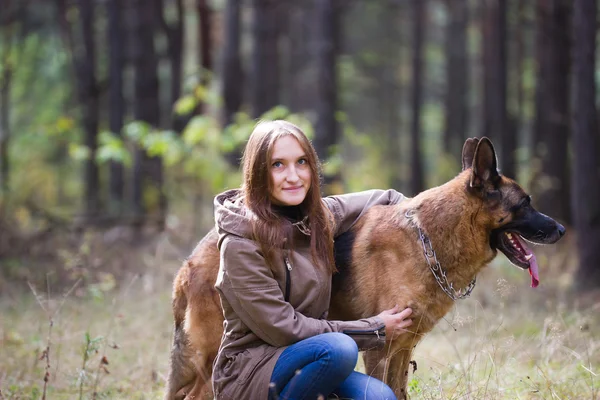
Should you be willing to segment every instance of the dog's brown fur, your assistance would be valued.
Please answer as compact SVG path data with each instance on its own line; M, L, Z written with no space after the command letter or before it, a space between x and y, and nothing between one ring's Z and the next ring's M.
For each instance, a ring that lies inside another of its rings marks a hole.
M485 139L468 139L463 150L463 172L446 184L426 191L395 206L375 206L366 213L349 232L336 240L336 261L341 272L334 279L330 318L341 320L354 320L375 315L396 304L413 308L411 332L403 334L388 343L383 351L365 353L366 371L390 385L399 399L405 399L409 365L413 348L453 306L453 300L440 289L428 266L416 228L405 216L406 210L417 210L414 219L430 239L439 261L455 288L464 288L497 253L495 246L504 251L498 239L505 229L537 242L552 243L562 236L565 228L531 208L526 215L521 208L528 197L521 187L512 180L497 174L495 153L491 142ZM219 267L219 253L216 246L216 235L213 231L205 237L179 271L174 283L173 308L175 319L175 333L167 391L165 399L185 398L190 399L212 398L210 376L222 333L223 318L217 294L213 287ZM544 232L544 237L532 235L527 231Z

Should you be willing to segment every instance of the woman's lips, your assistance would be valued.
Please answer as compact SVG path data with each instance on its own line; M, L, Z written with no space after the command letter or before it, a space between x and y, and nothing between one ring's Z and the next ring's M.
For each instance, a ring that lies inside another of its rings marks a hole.
M302 186L296 186L298 187L284 188L283 189L283 190L288 191L294 191L298 190L302 188Z

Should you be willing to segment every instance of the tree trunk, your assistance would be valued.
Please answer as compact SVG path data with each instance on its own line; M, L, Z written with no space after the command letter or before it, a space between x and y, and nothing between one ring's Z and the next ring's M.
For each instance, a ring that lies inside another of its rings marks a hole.
M314 97L316 80L312 78L310 66L312 62L311 51L312 43L314 43L315 35L312 26L312 17L315 13L313 1L299 5L290 3L289 8L290 13L286 30L287 38L286 55L288 58L286 65L287 74L285 78L287 89L286 104L292 112L304 112L312 108L312 100Z
M569 177L567 157L569 130L569 66L570 54L569 33L571 10L570 0L538 0L538 24L540 30L538 34L544 36L544 50L539 53L538 65L540 77L538 99L541 103L537 111L537 155L542 161L538 177L535 180L534 193L538 199L537 204L540 210L564 222L569 222Z
M278 42L279 35L278 18L278 0L252 0L254 15L252 30L254 42L254 49L252 55L251 106L251 115L256 118L275 106L279 103L279 65Z
M547 86L548 76L548 56L551 51L550 28L549 19L546 15L544 4L546 0L536 0L535 5L536 26L535 41L536 80L535 97L535 113L532 140L531 154L537 158L542 150L545 128L543 115L547 108L545 105L545 91Z
M125 39L122 27L122 12L120 0L108 0L107 5L108 27L109 57L109 127L112 132L121 138L126 105L125 104L123 92L123 71L125 67L124 54L124 48L123 44ZM115 161L111 161L110 166L109 189L109 210L115 214L121 214L124 210L124 171L123 164Z
M134 82L134 116L136 120L147 122L153 128L160 126L159 85L157 70L158 61L154 45L154 32L153 27L156 16L153 2L149 3L143 0L135 0L134 34L133 59L135 75ZM147 208L143 201L143 194L146 178L150 186L158 196L158 212L157 221L159 229L163 229L167 205L166 198L163 188L163 178L162 161L159 157L148 158L143 149L137 149L134 158L133 194L134 212L138 223L142 223L146 216Z
M79 86L79 95L83 111L83 125L85 138L84 143L89 150L90 158L86 161L84 171L85 193L85 212L88 217L96 216L100 210L99 189L99 171L95 159L97 147L97 141L99 118L99 90L96 80L94 30L94 0L79 0L79 9L84 52L82 57L77 63Z
M241 30L240 23L240 4L238 0L228 0L225 9L225 36L223 50L223 77L222 92L224 103L222 118L223 126L227 126L233 122L234 115L240 110L243 99L243 87L244 79L241 60L240 51Z
M463 142L468 132L468 75L467 31L468 23L468 2L463 0L446 0L449 18L446 34L447 85L446 100L446 125L443 139L444 151L454 157L459 166Z
M403 183L400 175L401 165L401 158L397 156L401 151L400 139L401 135L401 108L402 88L398 78L402 67L401 55L404 44L404 39L402 34L403 18L406 9L402 3L392 3L382 9L381 21L385 26L385 32L388 39L383 47L388 55L384 62L384 70L379 89L383 96L382 110L386 134L386 156L385 163L390 166L390 177L389 181L390 187L400 190Z
M179 99L181 94L183 67L184 31L184 9L183 0L175 0L176 6L177 18L174 24L167 23L164 14L164 4L163 0L156 0L156 18L166 37L168 44L168 52L170 67L170 103L171 108ZM171 111L171 128L177 132L181 132L187 122L188 118L176 114Z
M15 61L14 56L15 49L13 45L13 34L14 30L13 21L6 21L0 32L0 44L2 52L0 52L0 154L0 218L2 217L3 211L10 193L10 163L8 151L11 136L10 109L11 86ZM5 6L7 11L12 11L15 17L23 13L25 5L21 5L18 9L12 9L12 2L9 0Z
M2 209L6 203L7 198L10 192L9 171L10 164L8 156L8 150L11 134L10 130L11 126L10 121L10 94L13 72L13 63L11 51L13 51L12 36L12 26L6 26L4 31L0 31L2 42L2 53L0 53L0 117L0 218L2 213Z
M426 17L426 0L413 0L413 37L412 84L412 109L411 132L412 136L411 145L411 174L410 195L415 195L424 190L424 183L421 146L420 140L421 132L421 111L423 99L423 72L425 65L423 60L424 46L424 40Z
M490 137L499 149L500 158L499 163L505 175L514 178L515 170L515 162L514 151L516 147L516 134L509 127L507 112L507 57L506 44L507 28L506 19L507 9L506 0L490 0L484 5L483 30L484 78L484 112L483 135Z
M525 0L518 0L516 14L517 19L514 36L516 43L514 66L513 81L515 105L512 112L514 123L510 128L513 128L516 134L522 133L522 129L524 124L524 116L523 111L525 104L524 69L524 62L529 55L526 50L525 45L528 35L528 31L526 27L526 19L525 15L526 9L526 4Z
M8 149L10 138L10 123L9 119L10 111L10 91L12 76L12 66L8 59L9 50L4 49L6 55L2 59L2 75L0 78L0 209L5 203L6 198L9 194L9 168Z
M336 0L317 0L315 23L316 34L315 59L317 70L317 87L315 105L316 116L314 146L321 160L326 160L330 155L330 147L339 141L339 127L336 119L337 103L337 82L336 59L339 36L339 21L336 8ZM325 177L326 184L330 184L333 177Z
M583 289L597 289L600 285L600 270L597 263L600 258L600 189L597 184L600 180L600 163L598 155L600 148L598 132L597 111L595 105L596 96L595 77L595 57L597 26L597 5L595 0L574 0L574 7L574 61L573 68L574 75L573 118L573 138L572 205L574 223L578 238L577 243L579 254L578 285Z
M199 19L200 51L201 79L200 81L203 86L208 86L210 81L210 77L213 69L212 52L211 27L212 12L206 0L197 0L197 11ZM201 108L200 112L205 112L206 106L201 104Z
M237 0L227 0L224 16L224 41L222 57L222 89L223 105L221 117L222 126L225 127L233 123L235 114L240 111L242 105L243 99L244 77L240 53L241 30L240 21L240 2ZM229 164L238 167L241 159L241 149L236 149L226 155Z

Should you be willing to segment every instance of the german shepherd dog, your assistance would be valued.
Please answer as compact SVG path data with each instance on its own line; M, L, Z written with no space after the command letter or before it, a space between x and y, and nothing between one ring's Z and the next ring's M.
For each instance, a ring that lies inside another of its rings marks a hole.
M534 209L526 192L514 181L499 174L495 151L490 139L467 139L463 148L461 173L446 184L425 191L396 205L372 207L350 230L335 240L336 262L340 272L335 275L329 317L338 320L354 320L373 316L395 304L413 309L411 330L387 342L384 350L364 353L367 373L384 381L393 389L399 399L407 399L406 387L412 351L416 345L452 307L455 301L468 296L473 288L478 272L494 258L499 250L517 267L529 271L533 288L539 284L537 260L526 243L553 244L565 234L565 227ZM217 293L214 288L219 266L219 254L216 244L217 236L213 229L198 245L189 259L185 261L174 280L173 305L175 328L170 370L165 399L186 398L191 399L210 398L212 365L221 339L223 318Z

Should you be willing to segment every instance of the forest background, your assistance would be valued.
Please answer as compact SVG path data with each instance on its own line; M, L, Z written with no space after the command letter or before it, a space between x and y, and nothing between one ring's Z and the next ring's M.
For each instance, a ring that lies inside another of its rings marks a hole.
M495 144L502 173L519 181L532 194L534 206L567 226L568 234L558 245L536 249L542 276L541 288L526 288L528 277L500 255L481 275L473 296L454 309L417 349L418 370L413 373L409 389L413 398L599 398L600 324L600 133L598 129L597 0L0 0L0 361L0 399L59 398L160 398L167 371L172 331L170 285L179 265L213 223L212 198L217 192L240 185L239 154L257 119L285 118L297 123L311 136L324 165L324 189L327 194L392 187L410 196L451 179L459 172L461 145L467 137L489 136Z

